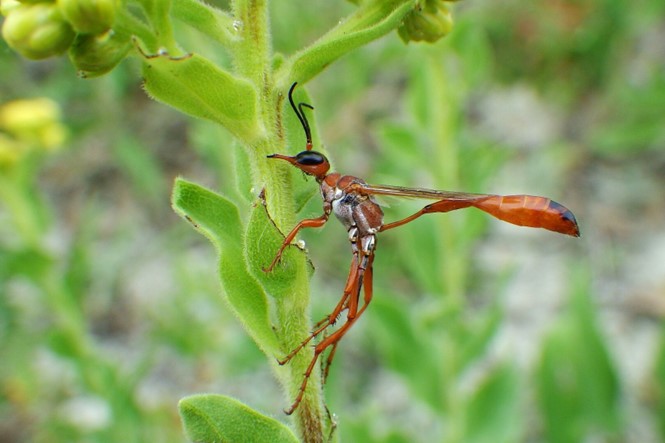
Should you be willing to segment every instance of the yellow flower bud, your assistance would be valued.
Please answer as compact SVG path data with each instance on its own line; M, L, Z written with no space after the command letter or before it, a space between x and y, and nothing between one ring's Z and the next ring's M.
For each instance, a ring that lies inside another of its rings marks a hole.
M24 145L0 133L0 171L13 165L24 155L25 149Z
M64 16L71 24L77 32L87 34L100 34L110 29L114 23L116 11L116 0L57 0L59 8Z
M36 146L48 149L53 149L62 145L66 136L66 129L60 124L60 111L57 103L45 98L16 100L0 106L0 129L12 136L15 140L29 143Z
M100 76L112 70L126 55L131 48L131 43L130 36L126 34L121 34L111 30L101 35L79 34L72 45L69 51L69 55L72 62L79 71L79 75L85 78Z
M10 9L2 27L2 34L9 46L24 56L31 59L41 59L60 54L68 48L74 37L74 33L70 26L62 17L56 5L52 3L37 3L35 4L21 4Z
M447 5L448 1L440 0L424 0L424 4L420 4L418 8L405 17L403 24L398 29L398 33L402 40L406 43L410 41L426 41L432 43L447 35L452 30L453 24L453 20L452 15Z
M40 145L44 150L53 151L61 147L65 141L67 136L67 131L66 127L59 123L53 123L44 127L38 134L38 141Z
M11 10L21 5L20 1L14 0L0 0L0 14L7 16Z
M20 3L26 4L45 3L52 3L55 1L53 0L16 0Z

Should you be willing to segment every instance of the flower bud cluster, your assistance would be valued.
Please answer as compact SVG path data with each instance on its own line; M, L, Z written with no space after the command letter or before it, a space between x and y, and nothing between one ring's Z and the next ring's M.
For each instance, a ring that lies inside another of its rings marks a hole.
M398 29L398 33L401 39L406 43L410 41L424 41L432 43L435 42L449 34L453 26L453 20L450 5L454 0L423 0L418 2L415 9L409 14L405 18L402 24Z
M46 2L33 3L2 0L2 11L6 16L2 29L2 35L8 45L27 58L34 59L41 59L62 53L69 47L74 38L75 34L69 23L63 17L56 3Z
M114 68L125 56L130 48L130 36L113 30L120 0L0 0L0 11L5 17L1 33L9 46L27 58L38 60L59 55L69 49L70 59L84 77L90 77L103 74Z
M51 100L43 98L10 101L0 105L0 169L13 165L25 155L31 151L44 150L48 151L56 149L63 145L66 135L66 129L60 121L60 110L58 105Z

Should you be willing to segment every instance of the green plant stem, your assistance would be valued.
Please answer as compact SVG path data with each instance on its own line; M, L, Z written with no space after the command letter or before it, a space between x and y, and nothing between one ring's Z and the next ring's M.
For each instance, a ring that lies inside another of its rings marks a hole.
M337 37L371 27L376 26L377 23L381 23L394 18L393 14L397 13L403 16L407 11L413 9L417 0L374 0L376 1L367 2L360 6L348 19L341 21L341 23L330 31L327 35L331 37ZM397 26L393 25L393 29Z
M451 83L455 81L446 70L439 51L435 52L426 47L425 67L427 90L431 98L427 101L432 119L429 123L430 138L435 143L433 161L430 166L436 170L433 175L441 178L437 185L443 189L460 189L459 166L459 157L454 116L450 109L456 109L456 101ZM440 285L444 290L445 297L442 301L440 316L458 321L460 313L463 309L467 267L467 255L459 238L460 229L455 226L451 217L442 217L440 221L441 225L438 250L446 251L445 265L439 274L441 276ZM444 440L448 443L459 443L463 441L464 429L460 424L464 423L465 406L462 402L463 395L459 392L457 380L459 376L460 360L459 344L454 342L454 336L451 332L457 328L453 327L442 330L439 342L443 343L441 355L445 356L441 361L443 388L441 395L444 400L444 409L451 424ZM436 322L443 320L439 318Z
M60 334L60 340L68 346L68 352L71 352L77 356L77 361L90 361L93 357L91 350L92 346L88 339L88 335L86 332L84 317L81 310L76 301L65 287L61 276L53 269L47 269L40 278L40 286L44 289L46 297L46 303L49 307L55 326L55 330Z
M171 0L139 0L152 26L156 38L160 47L165 49L172 56L176 57L184 54L177 44L174 36L170 18Z
M404 17L414 6L416 0L393 0L391 1L376 1L360 7L352 14L312 44L288 58L282 66L276 72L276 83L279 88L286 89L292 81L296 80L301 83L305 83L339 58L349 52L365 45L394 30L401 22Z
M18 236L26 246L36 250L41 250L41 244L43 233L43 229L33 203L31 204L32 192L18 185L18 180L9 175L4 175L0 172L0 202L4 203L11 217Z
M433 99L429 100L430 112L433 119L429 127L431 139L435 141L434 160L432 164L437 170L436 176L444 178L436 185L443 189L460 189L458 145L456 141L454 115L450 112L451 108L455 109L455 99L451 86L453 80L444 68L440 53L427 50L425 67L427 75L428 90ZM441 273L441 285L445 290L447 305L446 311L459 312L464 304L464 291L466 279L466 255L462 249L451 217L442 217L440 222L446 226L442 229L440 250L448 251L446 262Z
M277 152L284 147L284 131L281 118L283 91L277 91L273 88L271 65L272 51L269 29L268 9L266 0L238 0L233 3L233 11L237 29L240 36L233 48L234 65L237 73L254 84L259 95L259 112L266 137L246 147L254 170L253 179L256 190L265 187L268 211L276 225L285 232L294 225L295 216L291 178L288 166L268 161L266 155ZM295 348L310 332L309 309L309 284L305 260L300 258L297 264L295 282L286 294L274 294L278 321L277 334L285 353ZM300 405L293 414L301 440L308 442L322 442L324 429L320 393L321 389L319 377L313 376L308 385L307 391ZM294 358L279 372L291 399L295 398L307 366L313 355L311 348L307 347Z
M190 26L210 37L225 47L229 47L237 43L238 35L234 27L234 21L232 16L218 9L196 0L173 0L172 9L173 16Z
M254 159L258 171L257 184L265 186L268 211L274 222L284 232L288 232L295 223L295 215L293 184L288 166L266 159L267 153L280 152L284 147L283 130L278 129L275 116L279 109L275 109L271 116L265 115L265 119L276 123L265 126L276 128L269 137L248 149ZM299 258L296 266L294 285L284 294L274 294L278 324L277 332L282 350L285 354L299 345L310 332L311 327L309 312L310 288L305 259ZM308 384L308 389L300 405L294 413L298 432L302 440L308 442L322 442L324 429L321 406L321 389L320 378L315 370ZM304 373L313 355L311 347L306 347L284 367L287 373L282 379L292 401L296 396Z
M152 51L157 51L158 47L158 42L149 26L129 12L127 9L121 8L118 12L116 19L115 26L118 32L122 32L131 35L135 35Z
M259 94L265 98L267 93L271 91L270 82L271 46L269 32L269 21L267 0L235 0L233 4L233 13L240 38L233 47L234 61L236 73L253 82L258 88Z
M37 276L39 282L38 286L44 290L46 297L45 301L51 314L57 330L65 340L74 349L86 356L90 347L86 339L83 317L74 299L68 294L61 276L57 271L55 261L49 258L43 244L45 229L40 219L43 209L38 205L39 201L34 198L30 185L17 177L10 175L0 175L0 199L8 210L14 223L15 230L19 244L25 249L30 249L44 256L46 265L44 269L39 269Z
M90 391L107 401L113 413L115 428L108 431L112 435L116 435L114 439L120 438L116 429L127 429L126 423L134 420L139 413L132 394L134 387L121 376L115 364L110 360L106 358L104 353L97 349L88 330L84 312L82 307L78 305L77 300L66 285L61 274L57 268L57 262L53 261L49 267L40 277L39 286L45 291L46 299L46 304L53 320L52 334L56 332L58 339L56 352L65 354L74 365L84 386ZM125 435L126 441L141 441L136 437L129 437Z

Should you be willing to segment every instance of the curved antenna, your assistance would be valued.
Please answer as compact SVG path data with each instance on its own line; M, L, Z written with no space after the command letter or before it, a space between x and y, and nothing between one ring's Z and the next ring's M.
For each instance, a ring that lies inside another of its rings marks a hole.
M314 109L311 105L301 102L296 106L293 99L293 92L298 83L296 81L291 87L288 95L290 104L292 108L296 114L302 125L305 132L307 142L306 147L308 151L312 149L312 139L310 127L302 108L305 107L309 109Z

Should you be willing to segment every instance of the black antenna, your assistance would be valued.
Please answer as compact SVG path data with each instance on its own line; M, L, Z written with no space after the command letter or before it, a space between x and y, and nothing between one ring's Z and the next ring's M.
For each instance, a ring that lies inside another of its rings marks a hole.
M312 149L312 139L310 127L302 108L305 107L312 110L315 109L311 105L301 102L296 106L294 102L292 97L294 89L297 85L296 81L291 87L288 94L290 103L292 108L296 114L302 125L305 132L306 136L307 143L306 148L308 151Z

